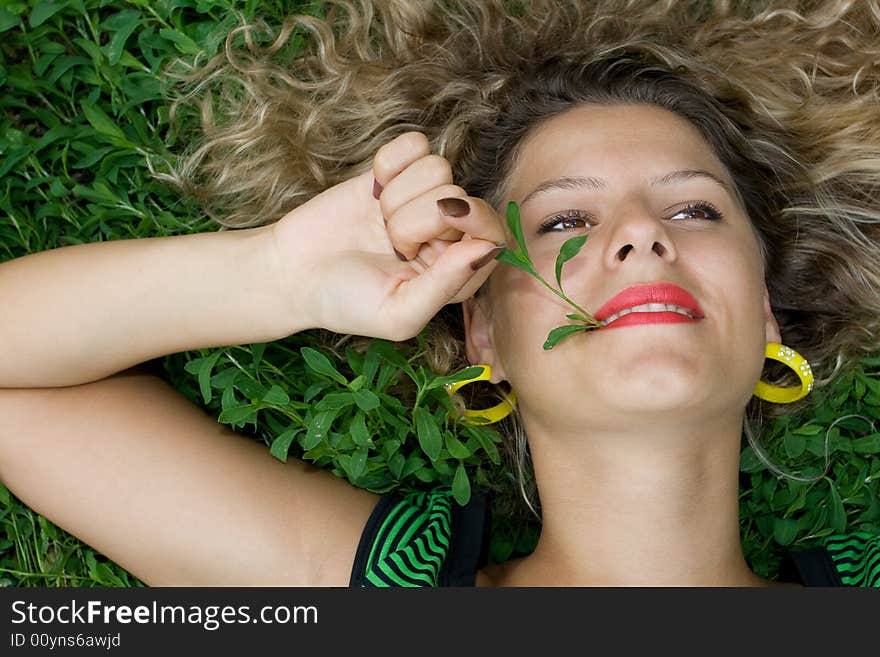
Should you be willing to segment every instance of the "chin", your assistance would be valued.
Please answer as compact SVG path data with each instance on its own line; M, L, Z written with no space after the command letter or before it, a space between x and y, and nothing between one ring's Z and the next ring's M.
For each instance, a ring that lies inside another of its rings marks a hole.
M609 390L613 391L616 404L622 408L635 411L679 409L690 406L697 406L706 402L710 389L705 380L700 380L691 374L687 377L665 374L659 369L654 372L634 372L628 377L617 377L613 383L609 382Z

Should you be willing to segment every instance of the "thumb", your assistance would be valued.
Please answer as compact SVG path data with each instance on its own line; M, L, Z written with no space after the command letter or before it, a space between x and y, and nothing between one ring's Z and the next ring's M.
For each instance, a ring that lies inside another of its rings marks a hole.
M492 263L495 257L504 250L506 244L498 244L482 239L465 239L448 246L426 270L419 275L402 283L394 294L395 303L406 309L406 313L420 317L431 318L445 305L449 303L472 281L479 283L472 286L475 291L486 279L494 267Z

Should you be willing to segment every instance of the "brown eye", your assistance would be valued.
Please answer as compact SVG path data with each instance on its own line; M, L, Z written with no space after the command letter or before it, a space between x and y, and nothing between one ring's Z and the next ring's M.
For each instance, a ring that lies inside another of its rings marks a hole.
M587 213L579 210L568 210L564 212L553 216L539 226L538 234L550 232L563 232L587 225L589 216ZM555 227L559 225L563 225L560 230Z
M691 204L676 212L673 217L683 214L690 215L691 218L702 220L716 221L723 218L721 212L711 204L707 202L700 202Z

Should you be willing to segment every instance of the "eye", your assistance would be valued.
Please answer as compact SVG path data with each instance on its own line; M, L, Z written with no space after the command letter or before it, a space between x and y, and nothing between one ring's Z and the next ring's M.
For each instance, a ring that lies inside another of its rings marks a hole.
M562 232L577 227L577 222L583 222L585 225L590 217L591 218L589 214L580 210L571 209L555 215L551 217L539 226L538 233L541 234L551 232ZM565 224L565 228L557 231L554 227L560 224Z
M562 232L576 228L581 224L586 226L594 218L588 213L574 208L552 216L539 227L538 234L553 232ZM685 214L697 219L707 221L717 221L723 219L723 214L711 203L703 201L690 203L676 212L670 218ZM562 223L564 228L558 229L554 228Z
M707 202L701 201L699 202L691 203L676 212L672 217L682 214L689 214L693 217L702 220L716 221L722 219L723 215L715 206Z

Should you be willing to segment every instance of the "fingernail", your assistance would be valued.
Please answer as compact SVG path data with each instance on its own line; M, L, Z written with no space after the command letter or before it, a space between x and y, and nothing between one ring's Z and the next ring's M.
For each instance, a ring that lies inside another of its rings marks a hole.
M394 251L397 256L400 260L405 262L408 261L406 257L406 256L401 253L395 248Z
M437 204L441 213L446 216L459 217L466 216L470 211L470 204L464 199L456 197L451 197L437 200Z
M383 192L383 187L378 182L378 181L374 179L373 189L372 193L375 199L379 200L382 190Z
M476 271L488 264L498 256L506 247L502 245L493 248L477 259L470 264L472 270Z

